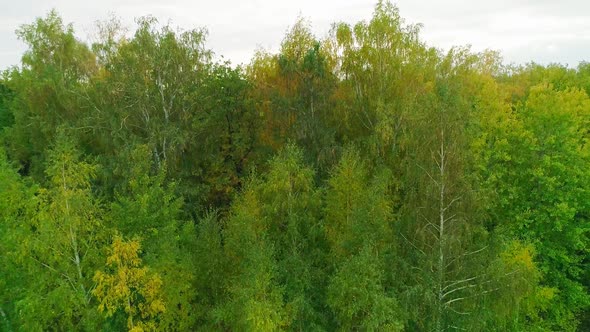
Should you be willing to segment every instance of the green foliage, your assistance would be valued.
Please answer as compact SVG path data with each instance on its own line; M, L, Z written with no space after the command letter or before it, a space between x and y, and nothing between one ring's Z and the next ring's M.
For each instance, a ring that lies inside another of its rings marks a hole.
M330 242L332 254L338 259L352 255L360 251L366 246L372 246L378 252L384 254L394 245L392 241L393 237L392 230L393 219L391 198L388 194L389 174L385 171L371 178L358 153L353 149L347 149L329 180L329 187L326 194L326 206L325 217L327 237Z
M227 263L233 266L230 276L226 280L224 287L229 297L218 310L217 319L231 328L251 331L260 330L277 330L288 324L286 310L283 301L283 290L277 286L277 268L272 244L265 233L265 221L260 214L260 209L254 193L246 188L241 199L235 206L224 232L225 254L229 259Z
M11 331L18 323L15 305L16 300L21 298L23 289L27 285L22 276L24 272L19 247L27 229L20 220L30 217L29 213L35 205L34 193L36 189L27 185L8 161L4 150L0 147L0 249L3 253L0 257L0 301L0 325L3 330Z
M11 127L14 123L14 117L10 108L10 104L14 98L14 94L5 84L4 86L3 80L0 80L0 133L2 133L6 128Z
M57 144L48 153L49 159L46 170L49 186L37 190L28 211L18 224L14 224L15 235L19 236L19 242L12 250L18 263L22 265L21 276L25 280L15 300L16 311L19 324L25 330L39 330L49 326L58 326L73 330L96 328L101 321L95 318L91 295L92 283L91 276L100 258L100 248L103 242L102 210L91 192L90 182L95 172L95 166L82 161L79 153L68 138L60 134Z
M250 82L246 79L240 69L231 69L228 64L214 65L204 85L203 92L207 97L204 104L206 114L194 119L192 123L192 129L196 134L192 148L193 153L199 157L196 161L204 171L200 176L202 182L206 184L208 189L207 201L216 206L227 206L236 188L239 188L257 152L258 140L257 136L260 125L260 119L256 115L254 106L248 97L252 89Z
M228 281L229 302L224 309L225 319L233 324L241 324L233 327L250 330L286 328L298 329L306 326L313 329L319 324L317 312L320 300L322 273L321 261L322 255L320 249L323 244L321 225L317 222L318 204L320 200L313 181L313 172L302 165L302 152L293 146L289 146L271 161L268 174L264 179L253 178L245 187L243 192L232 207L231 214L224 231L225 255L231 259L228 263L234 266L234 271Z
M112 228L117 230L127 237L142 237L143 254L142 259L154 272L159 274L162 282L161 296L164 302L168 304L169 309L159 315L159 328L176 330L188 328L192 322L190 309L194 296L190 291L195 272L189 257L185 257L180 253L186 250L184 237L193 235L191 225L182 221L181 217L182 199L176 196L174 183L165 184L166 170L165 166L152 176L150 152L147 146L140 145L130 152L128 165L132 167L118 172L124 172L125 176L129 179L128 183L122 185L115 195L116 200L112 203L109 218Z
M366 245L362 251L342 262L341 266L331 278L327 296L329 305L335 313L338 329L344 331L358 330L369 331L403 331L403 319L399 312L397 301L389 295L383 286L383 268L376 258L376 250Z
M214 62L203 28L181 31L149 16L138 19L136 31L129 33L115 17L98 25L98 40L89 47L55 11L20 28L16 35L28 46L20 65L1 73L0 90L0 331L188 331L192 330L235 331L444 331L584 331L590 327L590 172L589 128L590 122L590 64L583 62L575 69L560 65L504 66L499 52L474 53L467 47L454 47L445 52L428 46L420 38L420 25L407 24L394 4L379 0L371 19L353 24L338 22L324 40L313 35L310 23L301 18L289 29L277 53L259 51L245 68Z
M304 148L303 154L306 162L316 166L320 172L325 173L335 161L338 149L337 132L333 129L337 126L334 111L334 102L332 95L336 87L336 76L332 70L327 47L313 36L309 23L300 18L289 31L282 42L280 51L278 55L261 54L253 60L249 68L249 78L254 82L255 90L253 94L260 114L264 117L265 123L261 133L261 142L276 151L283 147L290 141L296 143Z
M587 252L589 222L586 216L588 208L588 174L586 165L588 161L586 124L588 120L589 99L585 93L578 90L555 91L551 85L540 85L532 88L525 102L519 105L509 131L504 131L490 143L494 144L487 161L485 173L485 184L496 191L497 199L489 208L497 223L498 231L535 244L544 283L556 290L554 299L544 315L553 328L573 330L579 309L588 307L588 298L583 281L584 271L588 269Z
M332 36L335 52L343 54L338 59L338 74L344 79L340 82L338 96L344 100L340 105L339 114L344 131L342 135L350 141L360 142L370 156L365 158L388 160L392 168L399 164L395 159L404 148L404 141L401 134L405 125L405 118L419 107L420 95L429 91L428 81L432 79L438 55L434 49L427 48L419 39L420 25L407 25L400 16L398 8L388 2L378 1L372 19L368 22L360 22L353 26L343 23L335 25Z
M127 161L112 151L132 151L137 144L146 145L150 152L149 158L156 169L163 169L165 164L167 178L178 180L177 192L191 204L199 204L199 209L186 213L203 212L211 205L225 209L235 189L240 186L242 177L246 172L256 152L256 142L258 118L255 114L253 104L248 97L252 87L239 69L233 69L227 64L212 64L211 53L204 45L206 32L203 28L178 33L170 26L159 27L158 23L153 17L145 17L138 20L138 29L132 37L118 42L113 39L119 34L120 27L116 20L103 26L103 39L93 47L100 51L102 67L93 78L91 88L85 95L85 106L90 110L84 124L93 131L91 136L85 138L89 151L100 156L108 167L103 178L110 190L119 185L120 175L108 172Z
M392 295L393 290L386 277L391 271L390 261L392 257L393 239L393 220L391 200L387 192L389 180L386 172L370 179L366 167L355 150L349 149L344 153L340 162L331 176L326 194L325 220L327 237L330 244L331 261L337 270L331 275L328 287L327 300L340 330L385 330L389 331L402 330L404 318L396 300Z
M220 311L215 310L217 306L224 297L225 278L232 272L233 266L225 254L225 250L223 245L222 230L221 226L216 214L210 212L203 219L199 221L196 232L196 240L191 241L193 245L189 248L193 255L195 274L194 283L191 292L195 293L197 298L193 307L193 315L197 316L196 320L198 325L206 330L214 330L220 328L219 320L215 315Z
M84 85L96 70L95 57L85 44L76 39L71 25L64 26L62 20L55 11L51 11L45 19L39 18L32 24L22 26L17 32L17 36L28 45L29 49L23 56L21 70L14 68L8 72L6 86L16 94L10 105L14 119L14 127L7 133L10 151L21 163L26 164L32 174L40 181L43 177L43 171L46 158L47 144L53 142L58 128L62 127L72 131L71 136L77 137L78 124L82 116L80 101Z

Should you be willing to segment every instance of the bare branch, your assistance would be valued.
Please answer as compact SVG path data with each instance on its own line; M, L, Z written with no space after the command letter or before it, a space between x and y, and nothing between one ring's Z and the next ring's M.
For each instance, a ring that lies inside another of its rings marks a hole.
M421 253L426 256L426 253L420 249L416 246L404 236L402 232L399 232L400 235L411 245L417 250Z
M473 277L464 279L456 281L450 282L452 283L442 288L443 291L446 291L449 287L453 287L454 286L462 283L471 281L476 279L482 276L475 276Z
M446 206L446 207L443 208L443 211L445 211L451 207L455 202L459 201L462 197L462 195L460 195L456 197L451 200Z
M469 297L458 297L460 298L455 298L448 301L444 303L444 306L447 307L451 304L455 302L464 300L468 298Z
M459 291L463 289L472 288L477 286L474 284L468 284L466 285L452 289L453 290L448 291L442 295L442 298L444 298L453 293L457 291Z
M447 265L447 267L454 263L454 262L463 257L473 255L478 253L488 248L488 245L485 246L477 250L462 254L452 259Z
M445 217L444 222L450 221L454 219L457 215L458 214L454 214L448 217Z
M501 287L497 287L497 288L492 289L480 292L480 293L469 296L462 297L449 300L444 305L448 307L451 304L455 302L479 296L481 296L488 293L494 292L500 289L501 289Z
M450 310L457 314L462 315L468 315L472 313L470 312L462 312L455 309L451 307L449 307Z
M417 168L418 167L425 172L426 175L438 186L440 186L439 182L434 179L431 174L427 171L421 166L417 163L416 164Z
M62 272L60 272L51 266L43 262L32 256L30 256L32 259L40 264L44 267L53 272L64 277L68 282L74 291L76 292L78 291L74 284L74 283L70 276Z

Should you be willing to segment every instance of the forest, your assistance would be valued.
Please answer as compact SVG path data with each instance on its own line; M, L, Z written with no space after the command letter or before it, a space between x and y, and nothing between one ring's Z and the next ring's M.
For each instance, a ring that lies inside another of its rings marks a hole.
M297 20L286 33L277 53L259 50L248 64L237 66L219 59L206 45L207 29L182 30L149 17L136 18L137 29L130 32L115 17L97 24L96 40L82 41L55 10L16 31L27 47L20 64L2 71L0 81L0 331L590 331L590 63L581 62L576 68L558 64L507 65L497 51L473 52L467 45L444 50L429 46L420 37L421 24L406 23L393 3L379 0L370 19L353 24L335 22L327 36L315 37L307 19Z

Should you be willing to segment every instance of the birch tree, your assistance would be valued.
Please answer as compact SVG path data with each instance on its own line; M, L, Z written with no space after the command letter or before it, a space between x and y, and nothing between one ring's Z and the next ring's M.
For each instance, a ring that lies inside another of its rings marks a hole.
M72 142L61 133L58 142L50 152L47 170L48 187L38 190L38 205L33 218L27 222L27 232L21 235L22 262L27 268L28 285L26 294L17 304L24 326L28 329L35 330L52 326L58 326L73 330L88 328L96 328L96 324L101 321L94 316L92 292L93 286L92 275L97 265L105 234L102 222L102 212L97 200L93 196L90 183L97 167L82 160Z
M492 243L483 223L484 214L479 200L475 179L469 172L473 158L469 153L471 141L470 131L476 118L463 84L477 62L477 57L465 49L454 49L441 58L437 66L437 78L432 83L432 89L421 102L421 106L408 119L414 127L408 138L413 151L408 151L401 192L406 194L401 211L403 221L399 229L401 254L407 258L402 265L410 279L410 287L402 286L408 296L419 295L420 303L409 300L413 307L410 313L410 327L436 331L469 329L473 321L481 318L477 315L483 309L476 304L500 291L499 282L515 271L505 271L505 275L493 273L486 267L486 262L498 260L497 248L490 248ZM420 319L420 315L426 315L429 319Z

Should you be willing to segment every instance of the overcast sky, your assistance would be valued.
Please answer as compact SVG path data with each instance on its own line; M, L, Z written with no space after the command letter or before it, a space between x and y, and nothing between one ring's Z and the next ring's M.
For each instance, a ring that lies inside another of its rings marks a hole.
M317 37L323 37L329 30L331 23L341 21L352 23L370 19L376 0L168 0L164 1L148 0L0 0L0 70L19 63L25 45L17 39L14 32L21 24L30 23L38 16L43 16L52 8L57 9L66 23L73 22L78 36L83 39L94 31L95 21L106 19L110 12L121 18L126 25L133 28L135 17L151 14L160 20L185 29L205 26L209 30L208 45L216 54L224 56L235 64L248 62L255 49L261 47L275 52L287 30L300 15L310 20ZM402 17L409 23L422 23L424 27L420 36L431 46L447 49L451 46L471 44L474 51L480 51L487 48L501 51L506 63L524 63L532 61L545 64L555 62L576 66L580 60L590 60L590 0L507 0L482 1L470 0L400 0L393 2L398 5Z

